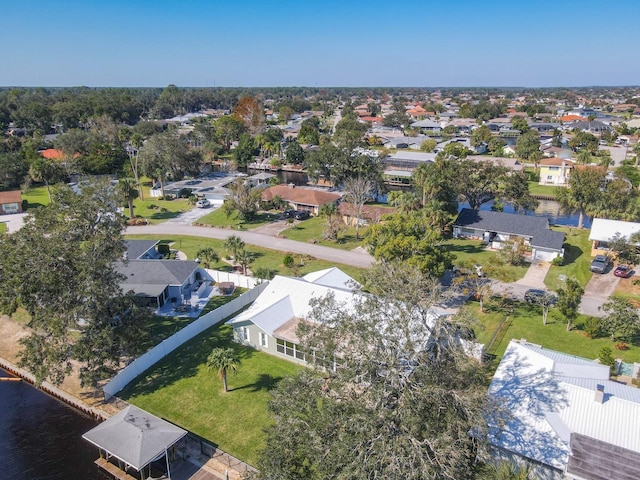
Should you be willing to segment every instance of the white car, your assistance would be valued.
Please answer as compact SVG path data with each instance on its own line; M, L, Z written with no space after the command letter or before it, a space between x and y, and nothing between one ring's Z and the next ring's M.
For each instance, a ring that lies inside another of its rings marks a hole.
M196 202L196 207L199 208L208 208L211 204L209 200L207 199L201 199Z

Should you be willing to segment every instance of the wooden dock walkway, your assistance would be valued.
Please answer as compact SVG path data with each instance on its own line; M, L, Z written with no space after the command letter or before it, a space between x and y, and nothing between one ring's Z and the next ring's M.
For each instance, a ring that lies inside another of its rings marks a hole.
M224 478L189 461L183 461L171 466L171 480L225 480ZM94 463L106 471L116 479L121 480L139 480L121 469L117 465L110 463L106 458L98 458ZM169 479L165 476L162 476L161 479Z

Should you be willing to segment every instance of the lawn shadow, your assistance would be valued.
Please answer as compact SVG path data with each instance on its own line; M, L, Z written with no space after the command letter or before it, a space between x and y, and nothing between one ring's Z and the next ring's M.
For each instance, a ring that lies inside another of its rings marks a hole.
M563 265L568 265L575 262L584 252L579 246L572 245L565 243L563 246L565 251L564 256Z
M148 217L154 220L166 220L170 219L175 218L182 214L184 212L171 212L169 211L165 212L155 212Z
M269 391L273 390L282 379L282 377L274 377L269 374L260 374L257 380L253 383L231 389L228 391L233 391L245 389L250 388L252 392L258 392L264 390Z
M481 253L485 251L485 245L479 242L473 245L468 244L446 243L444 246L447 251L452 253L456 253L475 254Z

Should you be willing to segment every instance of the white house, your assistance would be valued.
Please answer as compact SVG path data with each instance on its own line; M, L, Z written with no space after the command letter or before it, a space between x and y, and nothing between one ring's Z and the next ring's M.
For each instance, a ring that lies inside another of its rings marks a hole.
M336 267L311 273L303 277L276 276L248 309L227 322L233 327L234 341L298 363L306 363L304 353L299 350L299 340L296 334L297 325L309 316L311 310L310 301L315 298L323 298L330 294L334 296L335 300L348 305L355 301L355 290L359 285L355 280Z
M631 236L640 233L640 223L606 219L594 218L592 224L589 239L592 243L592 250L591 255L605 254L609 254L609 243L613 238L617 234L629 241ZM636 246L640 247L640 242L636 242Z
M586 359L550 350L523 341L511 340L489 387L489 393L510 415L505 425L499 426L496 422L490 421L491 432L489 439L494 457L518 461L526 460L534 466L536 478L545 479L568 478L586 480L606 479L631 480L640 478L640 389L609 380L609 367Z

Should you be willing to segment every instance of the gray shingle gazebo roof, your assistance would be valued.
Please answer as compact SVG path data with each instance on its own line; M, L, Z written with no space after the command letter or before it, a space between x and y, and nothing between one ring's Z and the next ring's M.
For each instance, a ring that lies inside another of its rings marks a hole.
M165 453L167 449L173 445L186 435L186 431L147 412L131 405L106 420L83 435L83 438L139 471L158 457Z

